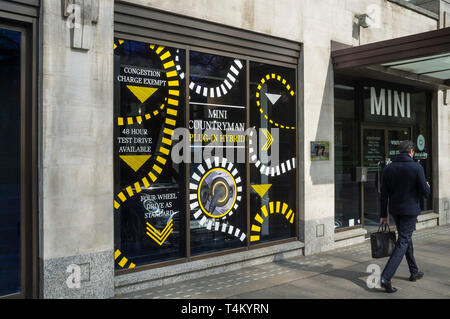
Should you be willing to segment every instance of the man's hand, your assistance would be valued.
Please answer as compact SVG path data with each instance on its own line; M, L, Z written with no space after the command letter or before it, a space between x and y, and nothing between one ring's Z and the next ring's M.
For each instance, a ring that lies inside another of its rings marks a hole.
M430 184L427 180L427 185L431 188Z
M388 224L388 218L380 218L380 224Z

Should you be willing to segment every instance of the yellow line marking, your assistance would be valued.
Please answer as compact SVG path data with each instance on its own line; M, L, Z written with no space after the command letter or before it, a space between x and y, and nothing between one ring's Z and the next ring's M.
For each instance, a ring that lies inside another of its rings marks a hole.
M164 137L163 136L162 143L168 145L172 145L172 140L168 139Z
M120 192L118 195L119 199L123 202L127 201L126 200L126 198L124 194L122 193L124 192Z
M266 218L267 216L268 218L268 214L266 206L265 205L261 207L261 210Z
M157 159L157 161L164 165L165 165L166 161L166 159L165 159L160 156L158 156Z
M116 260L121 254L120 250L116 250L115 253L114 259Z
M160 59L161 61L166 59L171 56L170 51L166 51L163 55L160 56Z
M142 177L142 181L145 187L148 188L150 185L146 177L144 177L143 179Z
M164 68L167 69L176 65L174 63L172 60L164 64L163 65Z
M175 116L177 116L177 110L172 109L168 108L167 111L168 114Z
M178 75L176 70L172 70L174 71L170 71L166 73L166 75L168 78L175 77Z
M168 86L179 86L179 81L177 80L175 81L168 81Z
M262 224L264 220L263 219L259 214L256 214L255 219L255 221L260 222L258 223Z
M123 268L126 263L128 260L126 257L123 257L119 263L119 265Z
M286 218L288 221L291 216L291 214L294 212L291 210L290 209L287 215L286 214Z
M286 209L287 211L288 205L285 203L283 203L282 212L281 212L284 216Z
M161 153L166 154L164 155L169 155L170 151L167 149L163 147L159 147L161 148L159 149Z
M149 172L148 174L153 182L155 182L157 178L152 172Z

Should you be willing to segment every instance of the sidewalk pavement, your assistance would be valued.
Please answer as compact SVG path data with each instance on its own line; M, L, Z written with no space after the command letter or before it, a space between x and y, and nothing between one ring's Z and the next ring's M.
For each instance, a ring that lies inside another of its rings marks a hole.
M368 240L364 243L309 256L305 256L282 260L220 274L153 288L116 297L122 299L249 299L295 299L299 298L354 299L371 299L390 298L409 299L413 298L438 299L450 299L450 224L414 232L413 238L415 258L420 270L425 273L424 277L416 282L410 282L408 268L404 258L392 281L394 287L399 288L395 294L389 294L380 288L368 288L367 279L372 279L372 273L367 270L369 265L374 264L380 266L381 272L388 258L376 259L371 259L370 244Z

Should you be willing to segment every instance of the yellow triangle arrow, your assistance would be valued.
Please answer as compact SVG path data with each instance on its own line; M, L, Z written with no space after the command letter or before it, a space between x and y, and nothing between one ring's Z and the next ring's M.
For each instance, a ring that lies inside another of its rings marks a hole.
M140 167L152 156L150 155L121 155L123 156L119 156L122 160L136 172L140 169Z
M133 86L127 85L127 88L143 103L155 93L158 89L159 88L141 87L137 86Z
M259 194L261 198L263 197L272 185L273 184L262 184L258 185L251 185L254 190Z

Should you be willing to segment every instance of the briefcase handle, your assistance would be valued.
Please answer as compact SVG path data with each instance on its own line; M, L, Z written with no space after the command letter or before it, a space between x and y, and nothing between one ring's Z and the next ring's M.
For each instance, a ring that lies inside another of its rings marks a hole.
M379 233L381 228L381 232L387 232L386 231L386 226L389 232L391 232L390 229L389 224L380 224L377 233L378 231Z

